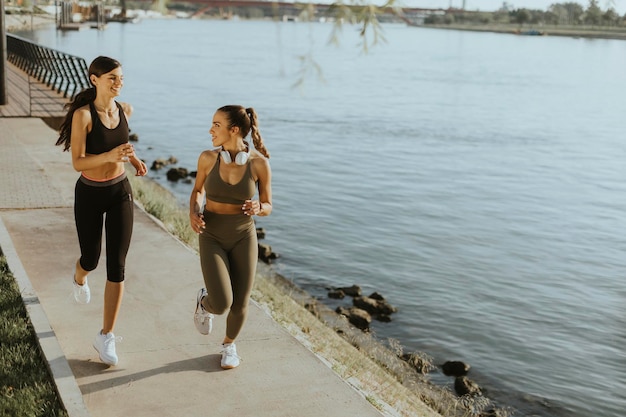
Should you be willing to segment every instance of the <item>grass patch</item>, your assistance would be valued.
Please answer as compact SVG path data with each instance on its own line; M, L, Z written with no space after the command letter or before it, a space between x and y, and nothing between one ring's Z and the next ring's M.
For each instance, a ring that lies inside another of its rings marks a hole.
M483 411L495 407L485 398L458 397L448 389L436 386L429 381L427 376L419 372L402 358L402 348L397 341L390 341L388 348L371 335L354 328L346 319L313 299L309 295L275 272L271 267L260 262L252 295L252 299L258 304L291 334L329 366L332 370L361 393L365 399L387 416L418 417L461 417L488 416ZM148 178L129 177L137 202L150 214L156 217L168 231L189 247L198 251L197 236L189 226L188 209L181 206L170 192ZM419 352L415 352L410 355L422 363L424 369L434 369L429 356ZM510 414L504 410L499 410L497 415L503 417Z
M19 288L12 273L9 269L4 255L0 254L0 361L2 365L0 369L0 415L4 416L45 417L68 416L58 396L55 385L39 346L35 332L30 322L20 294Z
M145 211L160 221L164 228L188 246L197 251L198 251L198 238L189 225L189 219L188 210L184 209L170 192L152 180L129 175L128 177L132 187L135 200Z

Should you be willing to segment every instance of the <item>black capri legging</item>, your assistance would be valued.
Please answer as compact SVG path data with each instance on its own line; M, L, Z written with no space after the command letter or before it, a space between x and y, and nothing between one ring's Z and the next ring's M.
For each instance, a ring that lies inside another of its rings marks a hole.
M124 281L125 263L132 235L134 208L131 186L125 174L111 180L103 182L91 181L82 175L76 183L74 211L79 243L81 252L80 265L85 271L92 271L97 267L101 252L103 221L105 225L106 241L107 281L120 282Z
M255 278L258 255L258 248L256 230L252 217L241 214L226 215L204 211L205 230L199 235L199 251L202 271L208 295L203 299L203 305L206 310L215 314L222 314L229 310L226 326L226 336L234 340L240 332L247 316L249 300Z

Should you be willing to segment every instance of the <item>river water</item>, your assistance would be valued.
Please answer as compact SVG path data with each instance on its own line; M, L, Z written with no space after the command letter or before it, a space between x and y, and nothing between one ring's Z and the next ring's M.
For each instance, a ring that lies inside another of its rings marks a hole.
M211 146L208 130L214 109L233 102L256 108L271 157L275 209L271 217L258 219L258 225L267 229L267 241L281 257L275 266L279 272L314 295L325 299L327 287L359 284L366 294L377 290L399 309L391 323L373 323L373 331L383 340L398 339L407 351L425 351L437 362L460 359L472 365L471 375L499 405L514 406L515 416L624 417L626 408L626 163L626 96L626 43L622 41L504 35L383 25L386 41L362 53L356 26L343 26L339 46L328 45L331 24L257 21L145 20L135 25L110 24L104 31L57 32L52 29L20 34L47 46L90 60L104 53L124 63L125 83L122 99L135 105L130 127L139 135L138 154L147 161L175 155L183 167L195 169L197 154ZM163 172L150 174L186 203L191 185L168 183ZM452 379L434 372L433 380L452 387ZM302 88L292 87L304 75Z

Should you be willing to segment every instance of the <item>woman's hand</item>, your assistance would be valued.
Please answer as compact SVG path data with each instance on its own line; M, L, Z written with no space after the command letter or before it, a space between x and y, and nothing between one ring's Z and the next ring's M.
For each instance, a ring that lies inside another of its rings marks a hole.
M190 224L193 231L198 234L202 233L205 228L205 224L202 213L190 213Z
M133 156L131 160L131 163L136 170L136 176L145 176L147 173L147 168L146 164L135 156Z
M246 200L243 205L242 208L243 213L248 216L257 215L261 212L261 205L259 201L257 200Z
M129 162L130 158L135 156L134 151L133 144L126 143L116 147L107 153L108 158L110 162Z

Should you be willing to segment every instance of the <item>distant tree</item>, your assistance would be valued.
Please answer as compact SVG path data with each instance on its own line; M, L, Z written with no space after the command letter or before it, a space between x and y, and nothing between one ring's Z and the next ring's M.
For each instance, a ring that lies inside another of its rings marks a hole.
M453 16L454 22L457 23L464 23L468 20L466 14L464 13L454 13Z
M530 16L529 23L533 24L537 24L544 23L545 19L545 12L541 10L537 9L532 9L534 10L529 10Z
M492 20L497 23L508 23L510 22L509 17L509 13L507 9L503 8L502 8L492 14Z
M517 23L521 26L525 24L526 23L530 22L532 15L531 17L531 12L527 9L517 9L511 12L511 21L515 23Z
M492 14L490 13L484 13L480 15L480 23L485 24L489 24L493 22Z
M424 23L428 25L430 24L432 25L441 24L445 23L442 15L438 15L432 14L427 16L426 16L424 20Z
M567 12L567 24L572 25L580 24L582 21L582 17L584 13L583 7L579 4L575 2L567 2L561 4Z
M620 17L617 12L613 8L609 8L602 16L602 24L604 25L611 26L615 26L619 24Z
M546 24L554 25L558 25L560 22L559 20L559 16L554 13L554 12L550 10L546 12L544 16L544 20Z
M589 5L584 15L584 21L586 24L597 25L601 23L602 19L602 12L598 4L598 0L589 0Z

